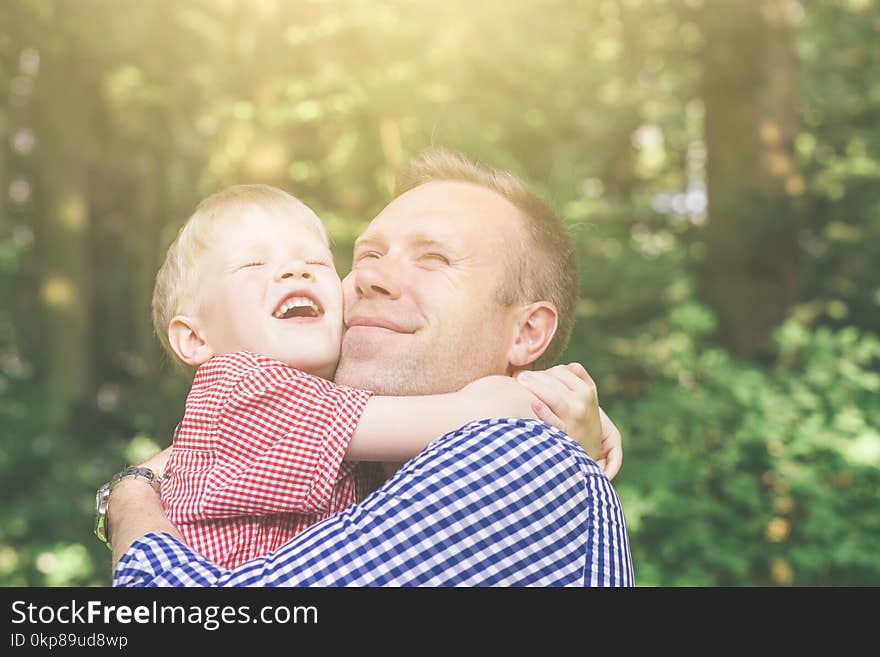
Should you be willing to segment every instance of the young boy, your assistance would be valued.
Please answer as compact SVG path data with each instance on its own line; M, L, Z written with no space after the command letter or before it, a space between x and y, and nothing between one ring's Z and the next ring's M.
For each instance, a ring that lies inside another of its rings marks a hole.
M157 332L172 356L197 370L160 491L168 516L193 547L220 565L229 568L273 550L310 525L363 498L367 484L354 461L404 461L418 454L430 441L473 420L488 417L533 417L533 395L509 377L485 377L452 394L387 398L332 383L342 337L342 289L323 226L312 210L281 190L263 185L238 185L205 199L181 230L157 276L152 312Z

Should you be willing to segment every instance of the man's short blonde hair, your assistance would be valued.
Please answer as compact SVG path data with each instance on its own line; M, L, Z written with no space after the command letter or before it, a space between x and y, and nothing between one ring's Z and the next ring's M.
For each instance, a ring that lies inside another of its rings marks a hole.
M443 148L432 148L408 163L397 179L396 192L397 196L423 184L439 181L455 181L475 184L498 194L518 209L523 220L519 240L513 231L510 236L514 247L506 256L507 276L496 292L499 302L506 306L544 301L554 303L558 314L558 324L556 332L545 353L529 367L536 369L544 369L550 366L566 347L573 329L579 290L579 277L573 241L564 223L556 213L521 180L511 174L477 162Z
M203 258L210 250L214 242L213 238L221 227L235 226L235 222L244 218L248 209L255 207L274 214L282 213L313 224L325 243L329 243L326 231L321 221L310 208L288 193L272 186L257 184L234 185L208 197L200 202L193 213L181 228L176 238L169 247L164 261L157 274L152 299L152 316L154 329L164 348L175 362L177 357L169 342L168 331L172 319L179 314L196 314L199 309L200 271Z

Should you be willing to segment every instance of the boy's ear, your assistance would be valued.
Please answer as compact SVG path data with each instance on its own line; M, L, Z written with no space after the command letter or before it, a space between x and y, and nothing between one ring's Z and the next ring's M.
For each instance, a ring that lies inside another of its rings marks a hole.
M508 354L508 361L510 366L515 369L525 368L543 355L555 334L558 324L558 313L554 304L546 301L538 301L522 308L517 318L512 341Z
M170 345L179 358L188 365L196 367L204 363L215 355L212 349L202 336L202 331L197 319L188 316L178 315L173 318L169 325L168 334Z

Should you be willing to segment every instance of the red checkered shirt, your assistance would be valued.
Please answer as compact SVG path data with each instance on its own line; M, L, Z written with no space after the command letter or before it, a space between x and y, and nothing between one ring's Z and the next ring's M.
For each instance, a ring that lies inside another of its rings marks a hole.
M367 493L365 475L353 464L342 460L371 392L342 386L294 368L272 358L244 352L215 357L199 368L186 402L185 413L177 431L161 492L167 515L191 546L221 566L230 568L275 549L302 530L361 499Z

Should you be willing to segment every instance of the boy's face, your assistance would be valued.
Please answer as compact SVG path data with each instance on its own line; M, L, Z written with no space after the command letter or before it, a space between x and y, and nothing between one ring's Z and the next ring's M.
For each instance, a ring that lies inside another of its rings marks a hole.
M240 351L250 351L275 358L304 371L331 379L339 357L342 322L342 290L331 252L311 220L307 217L250 207L244 214L222 221L212 238L211 248L200 271L201 303L198 314L204 339L215 355Z

